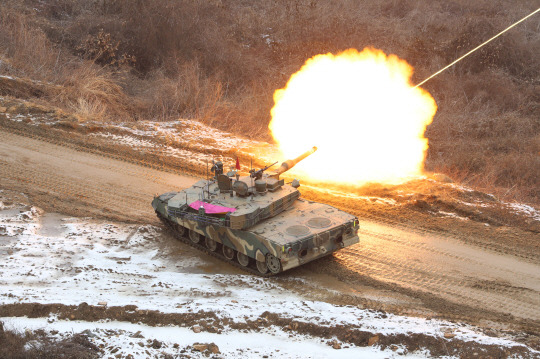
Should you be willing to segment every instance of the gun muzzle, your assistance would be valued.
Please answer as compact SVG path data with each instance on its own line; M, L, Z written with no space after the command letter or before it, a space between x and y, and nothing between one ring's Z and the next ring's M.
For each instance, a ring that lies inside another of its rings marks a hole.
M313 148L307 151L301 155L294 159L283 162L280 167L276 170L275 174L278 175L283 173L289 170L296 165L296 164L315 152L317 149L316 145Z

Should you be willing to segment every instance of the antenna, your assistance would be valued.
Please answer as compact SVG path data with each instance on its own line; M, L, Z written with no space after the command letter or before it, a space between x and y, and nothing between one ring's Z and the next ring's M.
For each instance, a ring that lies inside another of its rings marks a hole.
M250 157L250 173L253 173L253 160L251 156ZM251 187L255 186L254 185L253 181L253 177L251 177Z
M208 158L207 156L206 162L207 166L206 171L206 181L207 193L208 197L210 197L209 192L209 167L208 169L209 165Z

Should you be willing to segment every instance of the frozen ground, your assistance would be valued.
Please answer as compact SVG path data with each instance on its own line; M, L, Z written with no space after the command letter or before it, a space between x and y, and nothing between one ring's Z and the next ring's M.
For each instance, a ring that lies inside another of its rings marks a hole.
M103 347L104 355L116 353L142 358L189 352L193 356L204 355L192 348L194 343L215 343L223 357L303 357L326 358L353 357L386 358L404 354L408 357L429 357L429 352L423 349L412 352L399 345L383 349L377 345L362 347L283 329L273 324L255 329L237 329L239 325L265 320L269 312L292 322L307 323L323 328L345 327L380 335L422 335L442 341L454 340L507 347L523 346L508 337L487 336L473 327L456 323L395 315L351 306L338 306L323 302L309 301L281 287L277 281L243 274L218 262L208 262L191 249L174 241L159 228L148 225L132 225L109 223L45 213L30 205L11 200L0 191L0 254L4 259L0 265L0 305L28 303L79 305L84 302L94 307L135 306L137 311L153 310L168 314L212 313L214 330L207 330L208 326L153 326L114 321L77 321L61 320L54 316L43 318L9 317L0 319L7 327L19 330L43 328L52 336L61 337L86 330L94 343Z
M104 322L57 321L44 319L12 318L0 318L5 324L6 329L16 330L31 329L29 330L43 329L47 330L53 338L63 339L74 333L84 332L95 345L104 347L103 358L119 354L123 356L132 355L133 358L164 357L164 354L175 355L189 355L193 358L206 358L208 353L198 351L193 343L215 344L220 353L220 357L243 358L259 358L263 357L276 358L388 358L394 357L415 358L424 358L428 355L426 350L411 354L404 354L404 349L399 347L396 351L389 350L382 350L376 347L343 346L340 350L336 350L319 339L304 335L291 335L277 328L266 329L259 332L247 332L229 331L219 334L205 332L195 333L190 328L174 327L152 327L144 325L113 321Z

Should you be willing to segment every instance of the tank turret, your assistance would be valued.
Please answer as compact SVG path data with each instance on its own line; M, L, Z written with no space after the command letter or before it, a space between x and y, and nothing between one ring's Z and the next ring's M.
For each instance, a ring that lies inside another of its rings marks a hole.
M300 200L299 181L295 180L287 184L279 176L316 151L317 147L313 148L294 159L283 162L279 168L269 173L264 172L277 163L255 170L251 170L247 176L241 176L236 172L231 176L223 174L223 164L217 161L212 168L215 176L210 179L199 181L189 188L176 192L169 192L154 198L152 205L160 219L172 228L179 239L199 249L212 252L217 256L247 270L263 275L275 274L287 269L295 267L344 247L358 242L358 220L353 216L328 205Z

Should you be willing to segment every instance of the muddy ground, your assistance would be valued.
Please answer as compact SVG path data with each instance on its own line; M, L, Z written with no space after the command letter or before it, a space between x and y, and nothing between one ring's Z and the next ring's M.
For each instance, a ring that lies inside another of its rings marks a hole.
M324 202L358 215L361 223L360 243L331 256L283 274L277 280L280 285L309 299L386 311L390 313L445 319L473 324L490 330L513 332L520 341L538 349L540 341L540 248L539 220L532 214L517 210L491 196L448 183L427 178L401 186L375 186L359 188L331 188L309 183L301 189L305 198ZM67 121L60 125L32 125L22 121L16 122L5 116L0 121L0 188L28 194L30 203L47 211L82 217L91 217L124 222L158 225L150 204L153 195L190 186L204 170L195 165L181 169L180 160L145 152L95 136L88 137L89 130ZM233 274L237 270L213 265L207 270Z

